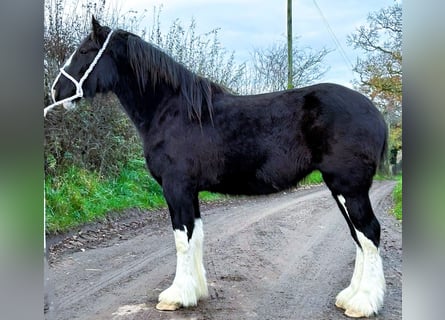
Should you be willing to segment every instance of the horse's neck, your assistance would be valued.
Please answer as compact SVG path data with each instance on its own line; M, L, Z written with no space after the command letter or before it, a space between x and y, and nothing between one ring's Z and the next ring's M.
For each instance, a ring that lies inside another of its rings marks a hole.
M136 82L126 81L115 92L127 114L139 132L147 132L151 125L153 119L156 113L159 112L165 102L167 96L172 95L170 91L161 84L157 85L156 90L153 90L151 86L148 85L144 93L140 93L138 86L131 87L129 84Z

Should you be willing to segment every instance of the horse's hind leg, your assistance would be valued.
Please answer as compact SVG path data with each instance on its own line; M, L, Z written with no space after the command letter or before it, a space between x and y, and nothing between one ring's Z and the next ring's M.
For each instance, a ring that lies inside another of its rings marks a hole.
M159 302L156 307L158 310L175 310L181 307L196 306L199 299L208 295L206 278L202 260L203 232L202 222L199 216L199 211L197 194L188 192L187 188L181 188L177 185L164 183L164 195L168 204L173 226L177 257L176 273L172 285L159 295Z
M380 231L380 226L372 210L368 194L368 188L359 187L355 189L336 186L328 180L327 183L331 190L334 197L350 228L353 237L356 243L356 260L353 275L349 286L338 294L336 298L336 306L345 309L345 315L352 317L368 317L377 313L383 304L383 300L385 291L385 281L383 272L382 261L379 253Z

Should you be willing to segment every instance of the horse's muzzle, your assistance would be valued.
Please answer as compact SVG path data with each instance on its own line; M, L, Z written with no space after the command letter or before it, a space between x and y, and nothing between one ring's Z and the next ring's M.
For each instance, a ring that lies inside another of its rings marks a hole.
M75 101L68 101L70 102L65 102L62 104L65 109L69 111L74 110L77 106L77 102Z

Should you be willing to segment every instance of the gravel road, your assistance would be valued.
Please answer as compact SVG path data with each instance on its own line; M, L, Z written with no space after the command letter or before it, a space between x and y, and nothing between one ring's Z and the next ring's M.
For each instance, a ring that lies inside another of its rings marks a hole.
M293 190L269 196L230 198L215 204L203 204L202 209L205 236L204 262L207 272L210 296L196 307L170 312L161 312L154 309L159 293L172 283L176 263L173 234L166 210L150 212L128 211L124 218L111 215L107 221L86 226L69 234L49 237L49 293L51 307L45 319L114 319L119 320L142 319L216 319L348 319L334 304L336 294L348 285L353 272L355 247L347 225L328 189L324 186ZM371 200L376 214L382 226L381 252L387 284L387 293L383 309L375 319L402 319L402 224L388 214L394 181L375 182L371 190Z

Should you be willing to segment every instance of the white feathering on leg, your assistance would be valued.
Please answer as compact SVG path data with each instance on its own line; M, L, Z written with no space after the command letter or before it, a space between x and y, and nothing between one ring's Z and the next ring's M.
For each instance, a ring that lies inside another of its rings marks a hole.
M340 292L337 296L335 305L340 308L346 309L348 301L352 298L357 291L359 287L362 276L363 270L363 253L361 248L356 244L356 254L354 270L352 278L349 286Z
M346 309L345 314L350 317L368 317L377 313L383 304L383 300L386 289L386 285L383 270L382 261L379 253L379 249L361 232L354 228L361 248L357 247L356 261L353 275L350 286L337 295L336 306ZM337 196L347 215L349 216L345 199L342 195Z
M196 283L193 272L193 259L191 247L188 240L187 231L175 230L174 232L177 255L177 259L176 274L172 285L167 289L162 292L159 296L159 303L156 308L163 310L175 310L182 306L186 307L197 305L198 298L196 294Z
M201 219L196 219L192 238L188 242L187 231L185 227L185 231L179 230L174 231L175 240L177 255L177 263L175 279L170 287L162 292L159 296L159 301L157 308L161 310L175 310L182 306L187 307L196 305L199 299L208 296L208 291L205 270L203 264L203 227Z
M191 241L191 245L193 248L193 259L196 277L197 290L197 294L198 298L204 297L208 297L208 290L206 276L206 272L203 263L203 244L204 236L202 220L197 218L195 221L195 226Z
M383 270L382 261L379 253L379 249L375 246L373 242L367 238L364 234L356 230L358 239L362 247L363 253L363 274L358 289L353 297L347 302L345 314L351 317L368 317L374 314L377 314L383 303L384 296L386 289L386 285Z

